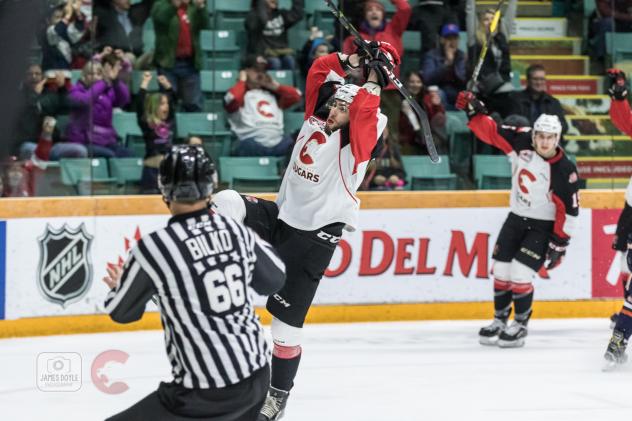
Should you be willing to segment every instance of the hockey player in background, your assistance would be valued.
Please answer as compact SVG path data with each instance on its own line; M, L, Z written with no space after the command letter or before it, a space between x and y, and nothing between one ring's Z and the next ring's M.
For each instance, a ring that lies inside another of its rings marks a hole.
M485 106L470 92L461 92L458 97L457 107L466 111L470 119L468 126L480 140L498 148L508 155L512 165L512 186L510 200L510 212L500 231L493 253L494 301L495 312L493 322L479 331L479 342L484 345L497 345L501 347L521 347L528 332L527 325L532 313L532 304L534 295L533 278L543 265L551 270L560 264L575 228L578 212L578 177L575 165L566 157L559 144L562 127L557 116L542 114L535 122L532 129L528 127L497 126L496 122L488 115ZM514 322L507 328L507 323L514 301Z
M625 349L632 332L632 299L630 295L632 289L630 282L632 267L632 255L628 251L632 244L629 244L632 231L632 177L626 190L624 207L617 224L616 234L612 247L621 253L621 272L618 280L623 286L624 302L622 310L617 314L613 315L612 319L615 324L612 337L609 343L605 356L608 368L626 361ZM627 98L628 94L625 73L618 69L609 69L607 73L611 83L608 92L611 98L610 116L614 125L625 134L632 137L632 112Z
M232 216L252 228L276 247L287 268L287 280L283 289L269 298L266 307L273 316L271 329L274 342L271 383L267 399L261 411L259 421L277 420L281 418L298 369L302 352L301 345L302 327L320 281L329 264L344 229L352 231L357 228L360 202L355 193L362 182L373 150L388 121L379 109L381 89L390 82L383 66L391 69L400 62L399 57L391 44L375 42L369 44L372 56L347 55L335 53L316 59L309 71L306 83L306 102L305 121L298 135L276 202L241 196L233 191L222 191L213 199L218 213ZM345 76L354 69L363 70L367 81L363 86L345 84Z
M284 265L270 245L261 239L251 230L231 219L220 215L209 215L208 204L211 198L214 170L211 160L200 146L173 146L167 153L159 168L159 187L172 216L166 227L143 237L130 252L123 267L111 266L104 281L111 289L105 301L105 309L115 322L128 323L141 319L147 303L153 296L158 306L165 335L165 345L174 378L173 382L161 382L158 389L128 409L112 417L108 421L150 420L154 421L185 420L255 421L264 402L269 382L269 346L253 306L250 287L261 294L271 294L280 289L285 279Z

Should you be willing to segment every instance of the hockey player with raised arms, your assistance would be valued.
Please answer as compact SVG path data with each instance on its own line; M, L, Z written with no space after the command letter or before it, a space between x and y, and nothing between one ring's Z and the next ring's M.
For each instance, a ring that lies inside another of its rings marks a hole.
M232 190L221 192L213 198L216 212L243 222L273 244L286 265L287 280L283 289L269 298L266 307L273 316L271 330L274 343L270 389L258 421L279 420L283 414L298 368L302 352L301 345L302 327L320 281L329 264L344 229L352 231L357 227L360 201L355 194L363 179L374 148L388 120L379 110L381 89L390 83L384 67L392 70L400 61L397 51L388 43L370 42L369 48L371 55L334 53L317 59L309 70L306 82L306 108L303 125L298 135L275 203L269 201L243 196ZM345 83L345 76L354 69L364 72L366 83L362 86Z
M621 311L612 318L615 323L614 330L605 354L606 364L606 369L612 368L618 364L624 363L627 359L625 352L629 338L632 334L632 298L630 294L632 290L631 282L632 260L632 254L627 250L632 246L631 242L632 224L632 176L626 190L624 207L618 221L616 232L612 247L621 253L621 270L619 281L623 285L624 303ZM627 98L628 94L625 73L618 69L609 69L607 73L611 83L608 92L611 97L610 116L614 125L625 134L632 137L632 112Z
M521 347L528 332L527 325L532 313L532 304L534 295L533 278L543 265L548 269L552 269L560 264L575 228L578 212L578 177L576 167L565 155L559 144L562 127L557 116L543 114L534 122L533 129L526 127L497 126L496 122L488 115L485 106L470 92L461 92L457 99L457 108L465 110L470 118L468 126L480 140L498 148L508 155L512 165L512 186L510 200L510 212L500 231L493 253L494 301L495 312L493 322L479 331L479 342L484 345L497 345L501 347ZM511 313L512 301L514 306L514 322L507 328L507 321Z

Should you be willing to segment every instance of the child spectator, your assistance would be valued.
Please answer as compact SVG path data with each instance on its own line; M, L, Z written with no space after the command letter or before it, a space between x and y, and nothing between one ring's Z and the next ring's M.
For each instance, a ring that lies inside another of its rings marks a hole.
M381 138L377 145L373 155L374 160L371 165L374 166L368 171L363 184L363 189L384 191L391 190L404 190L406 174L404 170L398 146L389 141L389 131L386 127Z
M124 82L129 85L131 81L132 76L133 66L130 54L125 54L124 50L118 49L114 50L109 46L105 46L100 54L99 52L92 57L95 62L101 63L103 58L113 53L117 57L120 59L121 67L118 78Z
M146 150L141 181L141 187L144 193L152 194L158 192L157 178L160 163L173 143L173 139L175 131L175 117L174 96L171 84L165 76L158 76L158 82L163 89L162 93L146 93L153 74L149 72L144 72L138 96L137 117L139 126L142 131L145 142Z
M292 136L284 135L283 110L297 103L301 98L301 91L291 86L281 85L266 73L256 68L254 63L248 63L246 68L240 71L239 80L226 94L224 100L224 106L229 115L229 123L239 140L235 153L239 156L283 156L293 144Z
M290 10L278 8L278 0L252 0L251 9L246 19L245 26L249 35L248 44L248 54L264 56L268 62L269 69L276 70L283 69L292 70L296 68L295 52L289 47L287 30L303 18L304 0L292 0L292 6Z
M334 48L330 43L328 37L324 36L323 32L316 27L312 27L310 31L310 37L302 49L299 60L302 75L305 79L309 70L314 60L330 53L334 52Z
M67 129L67 138L70 142L82 144L87 146L92 156L111 158L130 156L131 152L117 142L117 135L112 125L112 116L113 108L126 106L130 100L129 90L125 83L118 79L118 75L121 68L121 61L116 55L110 54L102 59L103 65L92 61L86 64L82 72L82 77L71 90L69 97L71 108L70 120Z
M152 7L151 15L154 22L155 40L154 61L158 69L158 73L166 76L169 80L178 99L182 101L182 110L188 112L202 111L202 95L200 79L200 73L203 57L200 41L200 32L210 26L209 13L206 7L206 0L157 0Z
M441 28L440 45L424 54L421 71L423 80L426 85L435 85L439 87L443 102L447 105L448 109L457 110L454 106L458 93L465 87L466 81L466 56L464 52L458 49L459 41L459 27L455 24L446 24Z
M383 4L376 0L370 0L365 3L364 10L364 20L360 25L359 31L363 39L371 41L384 41L393 45L401 57L404 57L404 53L402 37L411 16L411 7L407 0L390 0L396 8L396 12L390 21L385 20L385 9ZM381 97L381 110L388 118L388 126L392 143L398 143L398 131L401 103L400 94L392 83L382 90ZM343 47L343 54L353 54L356 50L353 36L348 36L344 42ZM393 73L399 78L400 67L396 66Z
M52 9L46 21L46 25L39 35L39 42L42 48L42 69L46 71L51 69L55 70L60 69L70 69L73 62L73 46L81 41L87 29L86 20L81 10L81 0L71 0L64 6L60 6Z

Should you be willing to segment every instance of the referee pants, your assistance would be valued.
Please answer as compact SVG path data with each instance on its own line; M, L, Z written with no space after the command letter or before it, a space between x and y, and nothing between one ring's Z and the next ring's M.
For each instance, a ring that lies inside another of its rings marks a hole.
M239 383L224 388L212 389L188 389L174 382L169 383L161 382L158 389L128 409L107 419L106 421L210 421L255 421L265 400L270 380L270 369L268 365L257 371L249 378Z

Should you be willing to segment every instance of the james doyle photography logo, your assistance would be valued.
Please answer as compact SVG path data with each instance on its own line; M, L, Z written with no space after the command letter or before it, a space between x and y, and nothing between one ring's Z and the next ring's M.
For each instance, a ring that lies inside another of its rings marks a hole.
M82 380L82 368L81 357L78 353L68 352L61 352L57 353L49 352L38 354L37 361L37 386L39 390L46 392L72 392L77 391L81 388Z
M46 226L46 231L38 240L40 248L37 282L40 291L46 299L63 307L81 299L89 289L92 280L93 272L90 251L91 244L93 237L87 233L85 225L82 223L78 228L72 228L65 224L60 229L56 229L49 225Z

